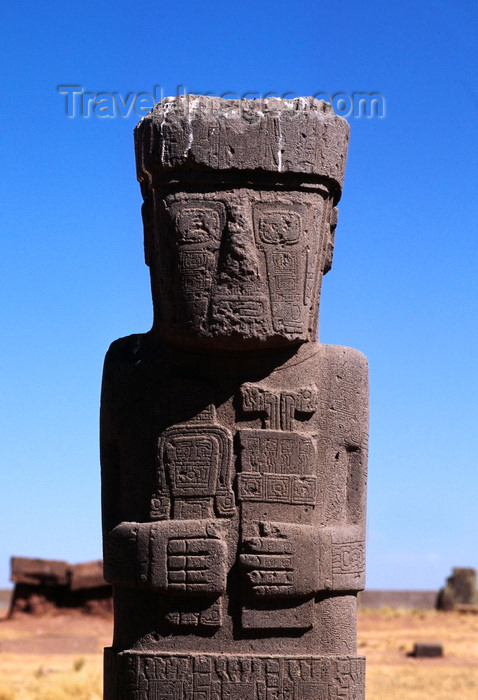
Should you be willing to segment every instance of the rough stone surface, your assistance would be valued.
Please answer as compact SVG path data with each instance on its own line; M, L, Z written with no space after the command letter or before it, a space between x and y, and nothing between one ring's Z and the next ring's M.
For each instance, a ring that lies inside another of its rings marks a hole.
M69 581L69 564L63 561L21 557L11 557L11 581L18 584L43 585L67 585Z
M72 565L64 561L17 557L11 557L11 579L15 584L9 610L9 617L21 613L43 615L60 609L75 609L94 614L104 614L112 611L111 586L104 581L102 560Z
M102 562L100 559L96 561L86 562L73 565L70 566L70 589L73 591L97 588L105 585Z
M392 608L430 610L437 608L438 591L414 590L385 590L367 589L359 593L358 598L358 604L359 608L367 608L378 609L386 607Z
M189 95L183 97L164 99L140 122L136 130L136 148L138 175L153 184L162 172L171 177L174 170L213 170L216 178L225 171L241 171L277 173L300 173L329 179L338 196L343 182L349 134L348 123L335 115L330 104L310 98L297 98L293 100L227 100Z
M419 643L415 643L411 656L418 658L434 658L443 656L443 649L442 644L438 643L430 642L423 642Z
M356 595L364 586L365 489L368 418L367 366L364 356L350 348L322 345L317 340L317 318L322 276L330 269L348 135L348 125L324 106L308 99L294 100L278 118L274 103L245 105L197 97L187 117L182 99L162 101L136 128L138 175L142 186L146 261L150 268L154 310L152 331L114 341L106 356L102 388L101 437L105 578L114 585L115 627L112 648L105 650L105 700L317 700L322 697L361 700L364 696L364 659L356 654Z
M476 570L472 568L457 567L453 569L452 574L447 580L444 588L440 590L438 601L438 608L444 610L451 610L456 608L461 605L467 605L474 606L478 605L477 576Z

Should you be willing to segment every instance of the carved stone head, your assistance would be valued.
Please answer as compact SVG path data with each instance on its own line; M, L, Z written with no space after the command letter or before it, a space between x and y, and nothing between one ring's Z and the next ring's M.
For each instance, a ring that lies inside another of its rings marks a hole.
M135 132L138 172L144 198L145 255L151 272L155 332L167 342L191 348L244 350L279 347L316 339L321 278L330 268L337 215L334 207L340 196L348 139L348 126L327 104L304 98L289 101L265 100L238 101L188 96L163 100L138 125Z

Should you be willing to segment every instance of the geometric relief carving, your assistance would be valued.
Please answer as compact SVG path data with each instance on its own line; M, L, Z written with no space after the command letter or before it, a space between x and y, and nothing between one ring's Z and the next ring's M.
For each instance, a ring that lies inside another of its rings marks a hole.
M204 604L203 609L195 603L194 606L189 602L177 602L176 609L168 612L165 616L165 620L171 625L179 627L194 627L217 628L223 624L222 607L220 601L215 601L211 604Z
M217 255L225 223L225 208L223 202L192 201L186 202L173 202L170 206L165 226L172 234L176 250L167 270L163 271L166 277L174 280L176 302L179 306L183 315L193 327L205 322L209 301L217 266ZM175 321L171 318L171 324L175 326Z
M241 450L241 472L256 473L264 475L279 475L291 477L288 480L291 485L294 477L310 475L315 471L315 450L314 441L309 437L303 434L284 431L244 429L238 431ZM280 480L276 481L279 492L280 490ZM297 470L295 474L292 470Z
M317 502L316 453L315 440L307 434L294 430L298 413L309 416L315 412L318 404L318 393L315 385L292 391L273 391L261 385L246 383L241 386L242 412L261 415L263 428L257 429L245 428L237 431L240 460L240 471L237 475L237 498L242 503L241 520L249 529L258 514L255 504L266 503L314 508ZM244 596L241 613L241 625L243 629L275 629L304 631L312 627L314 616L314 602L311 598L309 588L301 589L297 578L303 578L290 557L272 556L287 551L295 557L300 556L297 548L279 531L269 540L259 538L268 552L264 557L242 553L240 559L247 578L256 593L263 588L271 598L261 601ZM302 507L297 514L304 525L309 521ZM288 522L297 520L289 507L286 518ZM249 546L246 537L242 545L247 551ZM278 595L286 596L286 600L277 600ZM306 530L300 533L307 538Z
M269 280L270 294L274 329L288 333L302 333L304 324L303 313L303 282L300 278L299 271L299 252L293 251L272 252L266 251L266 261Z
M158 491L152 499L152 511L158 502L170 497L173 505L173 516L182 519L192 519L213 517L214 513L221 517L231 517L234 513L234 496L231 483L232 475L232 440L229 432L221 426L202 422L203 418L189 423L175 425L163 431L159 442L158 459Z
M219 443L213 434L205 434L200 430L193 433L189 430L186 434L176 429L173 434L169 434L164 442L163 462L167 465L171 486L171 493L173 498L183 496L210 496L214 494L218 468L219 448Z
M363 657L346 656L326 657L272 657L225 654L188 654L180 655L124 652L119 655L119 695L115 700L323 700L364 700L365 661Z
M167 546L167 552L168 590L173 593L177 591L186 592L192 595L204 594L214 592L220 584L223 573L224 544L219 540L194 538L188 539L170 539Z
M316 499L316 477L307 477L296 475L256 474L247 472L238 474L238 501L257 501L282 503L315 505Z
M227 296L221 294L219 295L214 295L210 303L210 313L218 327L222 324L228 325L232 317L237 319L238 325L244 324L249 328L251 333L259 333L264 331L267 305L267 299L256 294L253 298L245 295Z
M293 420L300 414L312 415L318 408L318 391L314 385L303 387L296 391L273 391L266 389L260 385L246 383L241 386L242 410L246 412L253 412L261 414L264 418L263 428L290 431L294 429Z
M334 370L335 380L327 392L329 403L323 406L324 410L322 415L326 416L325 428L329 440L346 438L347 442L357 445L361 445L367 437L363 417L356 409L357 386L356 381L356 368L348 363L346 356L336 360Z
M260 299L241 296L242 297L219 297L215 296L212 307L214 315L219 314L227 315L228 311L236 313L240 319L249 320L255 319L262 320L265 312L265 308L264 301Z
M283 430L293 430L292 420L299 414L314 414L318 406L318 392L316 386L309 386L302 388L295 392L289 391L283 391L280 393L281 401L281 426Z
M354 542L332 543L332 571L334 575L348 574L355 574L358 576L365 571L365 546L363 541L352 541Z
M214 258L210 253L204 252L187 251L178 253L179 267L182 271L180 288L182 293L182 298L188 300L194 300L198 301L202 295L198 294L198 290L203 290L208 291L211 284L212 278L209 270L214 262ZM202 299L203 303L207 303L207 299Z
M175 223L174 230L177 236L178 244L182 245L206 243L215 241L220 242L225 221L225 210L224 205L220 202L197 200L186 203L173 203L170 208L171 214Z
M303 214L300 208L286 207L280 204L260 203L254 207L254 222L257 245L265 254L273 324L276 331L294 334L303 332L305 320L307 316L307 306L304 302L304 290L306 286L306 267L304 263L304 246L302 241L304 234Z
M291 245L299 242L301 230L301 218L298 213L280 206L275 205L256 205L257 219L257 228L260 239L263 243Z
M183 520L175 519L168 522L140 525L146 535L138 545L138 550L149 554L149 570L145 571L144 583L162 593L163 611L165 621L171 625L193 627L220 627L223 621L222 601L221 597L226 589L226 577L227 545L220 532L221 523L217 520Z

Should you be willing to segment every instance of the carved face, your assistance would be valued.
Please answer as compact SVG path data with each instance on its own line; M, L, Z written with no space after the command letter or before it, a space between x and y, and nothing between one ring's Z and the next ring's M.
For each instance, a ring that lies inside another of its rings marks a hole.
M333 205L327 193L259 190L242 188L192 194L188 192L156 193L150 227L145 225L147 261L151 268L156 327L162 337L175 344L211 348L248 349L289 345L312 339L316 336L319 293L322 274L329 267L333 235Z

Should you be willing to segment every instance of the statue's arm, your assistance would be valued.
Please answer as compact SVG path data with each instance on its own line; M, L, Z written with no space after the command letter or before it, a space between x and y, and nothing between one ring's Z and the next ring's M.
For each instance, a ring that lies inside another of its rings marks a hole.
M140 584L144 571L143 557L137 554L142 551L141 543L145 541L144 526L137 520L142 520L138 512L133 494L126 488L132 466L127 459L128 445L133 438L129 426L132 422L129 418L129 397L135 388L134 356L141 348L141 336L137 335L119 339L113 342L106 354L103 371L100 416L100 448L102 499L103 541L103 558L105 579L115 585L135 586ZM144 479L144 475L136 473L136 479Z
M317 472L318 488L315 525L281 522L260 522L258 536L244 540L240 561L252 594L258 598L291 597L303 597L326 590L361 590L364 586L365 558L365 508L367 465L368 416L368 370L366 358L359 352L349 348L323 345L323 355L317 382L321 396L319 422L323 426L317 454Z
M218 521L205 519L194 521L176 520L146 523L123 522L104 535L104 569L105 579L115 585L140 588L148 588L168 595L191 597L215 597L224 593L226 589L226 572L227 550Z
M327 515L327 522L320 528L319 575L321 590L362 590L365 584L365 534L369 401L368 364L365 356L355 349L336 346L324 346L324 371L328 378L322 409L325 413L326 439L323 507Z
M147 378L141 371L142 349L145 336L131 336L112 343L105 360L102 389L100 445L102 474L104 575L106 580L117 586L148 588L167 594L183 596L216 596L225 592L227 552L222 525L214 519L149 521L149 510L145 507L144 484L148 482L147 469L151 473L155 467L157 436L148 436L154 449L144 449L144 435L133 428L139 418L131 416L131 400L137 403L143 391L151 389ZM139 403L145 411L145 423L148 418L148 404Z

